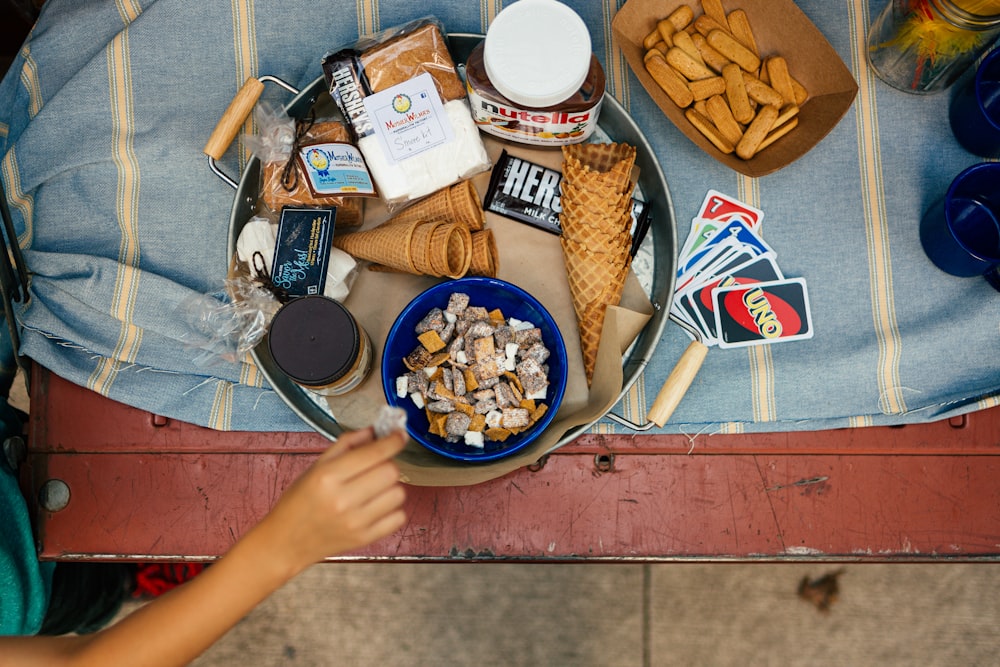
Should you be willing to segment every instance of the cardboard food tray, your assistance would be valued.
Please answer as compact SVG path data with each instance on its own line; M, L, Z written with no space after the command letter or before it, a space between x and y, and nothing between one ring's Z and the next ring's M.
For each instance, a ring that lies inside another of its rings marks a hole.
M661 335L674 286L676 235L672 204L663 174L640 130L616 100L607 99L599 123L601 140L625 141L637 146L638 189L652 210L652 225L637 259L643 280L630 276L621 307L609 310L593 386L587 391L572 305L556 235L488 213L487 226L493 229L499 246L500 278L512 281L539 298L558 322L570 354L579 357L575 372L571 360L567 398L555 419L537 441L517 455L489 463L474 464L452 461L431 453L413 441L397 459L406 482L417 485L454 486L480 483L533 463L543 455L571 441L606 414L636 380L650 358ZM418 293L439 280L427 277L371 271L362 268L345 303L371 337L375 361L370 377L356 390L343 396L326 399L295 384L277 369L264 340L251 353L263 376L295 412L315 430L334 440L343 430L368 425L379 407L385 404L380 378L380 362L385 336L397 313ZM254 157L240 179L230 221L229 253L232 257L240 231L254 213L259 182L260 162ZM504 147L528 159L559 168L562 153L484 139L492 158ZM300 117L327 98L322 76L285 107L290 116ZM448 40L457 62L462 62L481 36L451 35ZM377 203L367 208L364 229L377 224L387 216ZM481 196L486 194L489 171L473 179ZM554 267L547 271L538 271L539 266Z
M645 89L667 117L693 142L718 161L738 172L753 177L763 176L785 167L804 155L834 128L850 107L858 91L857 83L844 63L825 37L792 0L723 0L726 12L741 8L746 12L762 58L771 55L781 55L787 60L790 73L808 90L809 96L799 111L799 126L749 160L721 152L687 120L682 109L675 105L645 69L643 40L656 26L657 22L682 5L689 5L697 18L702 12L701 3L697 0L629 0L618 12L612 22L613 33L632 70Z

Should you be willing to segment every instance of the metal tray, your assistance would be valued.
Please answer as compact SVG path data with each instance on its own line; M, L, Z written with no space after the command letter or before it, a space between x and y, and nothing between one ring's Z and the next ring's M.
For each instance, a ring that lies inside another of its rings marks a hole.
M623 384L618 399L622 397L636 381L651 358L668 318L669 305L673 294L676 268L677 240L674 211L665 177L646 138L624 108L609 93L603 103L595 140L627 142L637 147L636 163L640 172L637 194L648 203L652 217L649 231L633 263L633 268L654 307L653 315L623 358ZM344 430L321 397L299 386L277 369L266 345L258 345L251 354L262 374L290 408L315 430L333 440ZM251 159L237 182L219 170L210 154L209 163L214 172L236 189L229 225L228 256L235 256L236 242L243 227L253 215L257 203L261 164L255 156ZM275 77L265 76L258 80L276 83L295 95L285 108L288 115L295 118L305 117L313 106L324 96L329 99L324 78L320 76L301 92ZM450 51L460 70L473 48L483 39L482 35L454 33L448 37ZM570 442L595 424L597 420L566 431L550 451ZM619 423L630 425L626 420L616 419Z

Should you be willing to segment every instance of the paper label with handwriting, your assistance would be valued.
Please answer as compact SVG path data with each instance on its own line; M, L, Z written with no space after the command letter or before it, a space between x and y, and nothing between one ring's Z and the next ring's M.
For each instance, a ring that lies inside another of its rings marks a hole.
M454 135L446 114L432 76L427 72L411 79L364 98L364 104L386 156L394 164L454 140Z

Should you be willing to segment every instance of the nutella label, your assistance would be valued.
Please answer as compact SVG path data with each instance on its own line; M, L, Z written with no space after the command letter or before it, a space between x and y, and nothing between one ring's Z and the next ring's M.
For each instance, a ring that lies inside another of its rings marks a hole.
M484 204L486 210L520 222L527 223L554 234L562 234L559 218L562 211L560 195L561 172L516 157L503 150L494 167ZM648 206L645 202L632 198L632 256L636 253L649 227L651 219Z
M309 187L314 196L351 194L356 195L375 195L375 189L372 180L359 149L351 144L338 142L308 145L300 148L298 156L302 171L306 176Z
M541 110L537 109L522 109L480 95L472 86L468 86L468 96L473 118L481 131L495 136L522 143L543 146L561 146L585 141L595 131L603 96L593 106L585 110L567 113L556 109Z

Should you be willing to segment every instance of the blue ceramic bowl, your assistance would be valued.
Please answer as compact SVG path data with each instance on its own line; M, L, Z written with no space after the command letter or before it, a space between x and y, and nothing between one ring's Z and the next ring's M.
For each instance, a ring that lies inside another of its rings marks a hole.
M468 277L437 284L415 297L402 311L389 331L385 342L381 367L383 389L388 404L406 409L407 415L407 430L412 438L428 449L449 459L471 462L494 461L524 449L540 436L555 416L564 395L567 377L567 358L565 344L554 320L538 300L516 285L498 279L482 277ZM532 427L501 442L486 442L484 448L471 447L463 442L449 443L443 438L429 433L429 423L424 409L417 407L410 397L398 398L395 387L396 378L409 372L402 360L419 345L414 327L434 307L446 309L451 294L456 292L469 294L470 305L484 307L488 310L500 308L505 317L531 322L541 330L543 343L551 352L547 360L549 385L546 400L549 409Z

